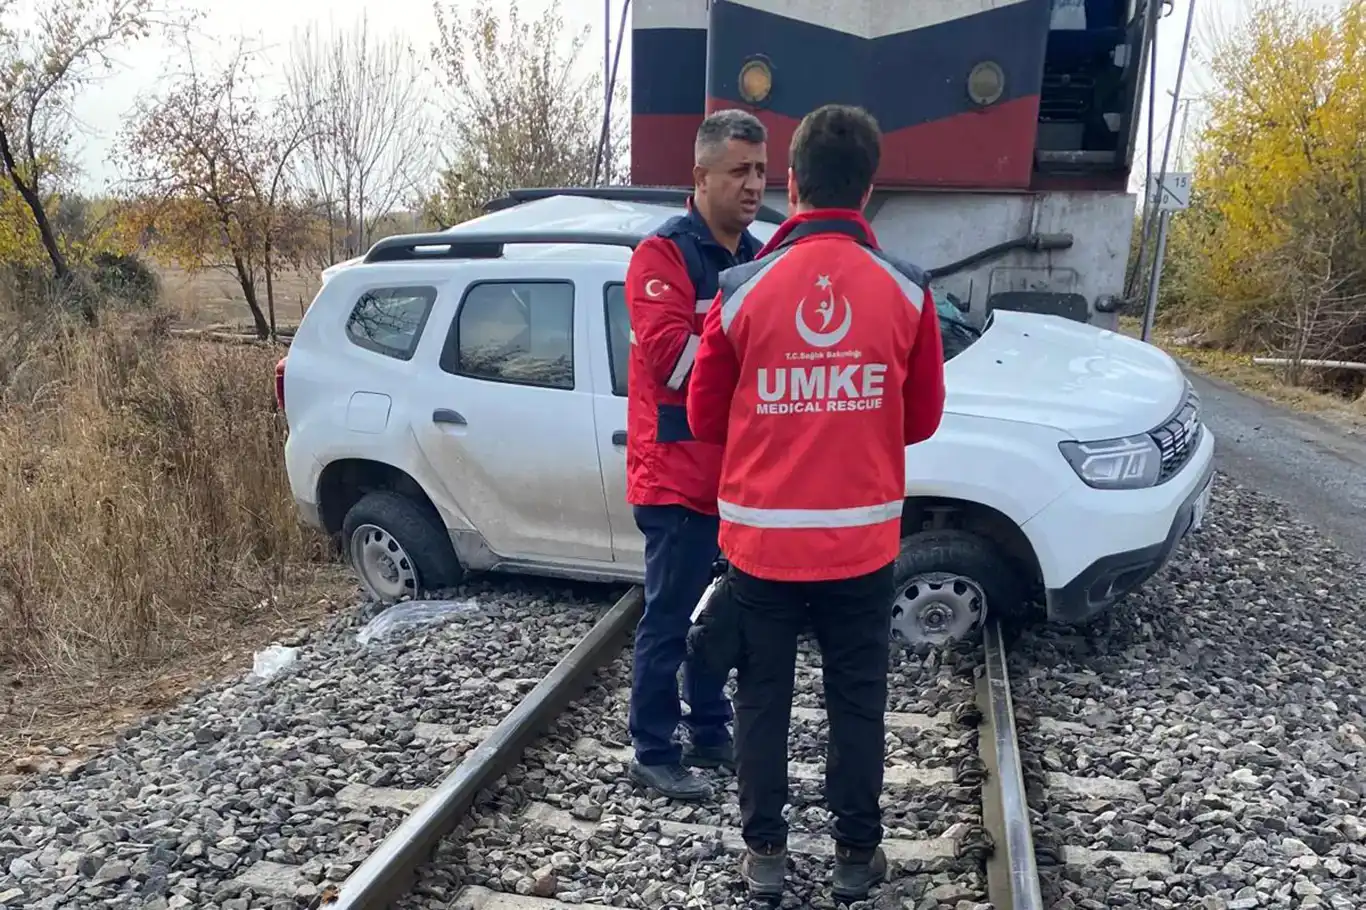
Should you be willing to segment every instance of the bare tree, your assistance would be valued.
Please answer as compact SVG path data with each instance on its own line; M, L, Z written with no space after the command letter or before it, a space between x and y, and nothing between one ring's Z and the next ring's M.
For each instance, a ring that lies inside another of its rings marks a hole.
M448 110L450 143L436 189L426 204L427 217L442 224L454 224L475 214L482 203L518 186L587 185L593 176L604 116L604 93L601 73L585 78L575 76L576 63L589 31L568 32L555 0L538 20L524 21L514 0L503 7L477 7L467 19L435 4L439 33L432 56L449 90ZM624 85L617 88L609 147L617 151L626 147ZM608 183L620 174L621 156L614 154L606 169Z
M155 236L155 243L188 269L220 268L229 271L238 281L260 338L274 334L273 278L278 266L298 261L310 223L292 197L288 171L293 157L309 138L305 122L290 116L282 104L267 105L255 96L249 53L242 42L221 70L207 74L198 70L187 42L182 57L187 64L161 96L143 102L125 137L132 170L130 185L136 199L129 218L141 233ZM259 283L264 278L267 310L260 305Z
M1329 208L1332 203L1301 187L1288 193L1290 201L1285 206L1296 229L1268 251L1268 285L1274 289L1274 299L1264 305L1265 334L1274 355L1288 360L1283 372L1290 385L1303 384L1305 360L1355 360L1366 347L1366 272L1361 268L1366 250L1358 225Z
M152 0L45 0L34 29L16 30L6 24L17 16L15 0L0 0L0 168L29 208L57 280L67 280L71 270L47 210L45 191L49 182L58 175L55 168L62 159L71 133L70 105L74 97L96 79L99 72L112 67L111 52L148 35L162 14Z
M403 202L411 200L419 183L426 179L433 163L433 125L422 64L411 46L398 35L372 35L364 15L347 31L331 30L324 34L314 24L295 36L287 68L289 95L298 117L307 122L309 138L297 163L303 182L328 225L328 261L356 255L373 241L377 224Z

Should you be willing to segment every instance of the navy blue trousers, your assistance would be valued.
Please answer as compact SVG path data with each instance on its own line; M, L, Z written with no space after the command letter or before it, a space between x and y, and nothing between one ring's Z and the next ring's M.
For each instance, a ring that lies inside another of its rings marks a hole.
M634 506L635 521L645 537L645 609L636 629L629 725L637 761L643 765L678 764L682 751L674 736L682 720L677 672L684 667L684 696L691 710L685 721L695 746L718 746L731 741L727 725L734 715L724 692L725 677L696 670L687 659L686 638L693 611L712 578L712 568L718 556L719 519L679 506Z

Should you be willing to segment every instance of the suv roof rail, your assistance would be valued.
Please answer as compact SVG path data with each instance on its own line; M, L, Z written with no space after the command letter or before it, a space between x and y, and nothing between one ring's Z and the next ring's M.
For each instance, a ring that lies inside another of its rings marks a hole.
M535 187L510 189L506 195L486 202L482 208L487 212L494 212L532 201L558 196L574 196L615 201L677 206L684 206L692 193L691 189L678 187L633 186L604 186L600 187ZM780 212L767 205L761 205L758 211L757 220L781 225L786 219Z
M510 244L557 244L602 245L634 248L645 238L641 235L622 232L563 231L495 232L461 232L457 230L441 233L422 233L391 236L376 242L365 255L364 263L456 259L494 259L502 257L504 246Z

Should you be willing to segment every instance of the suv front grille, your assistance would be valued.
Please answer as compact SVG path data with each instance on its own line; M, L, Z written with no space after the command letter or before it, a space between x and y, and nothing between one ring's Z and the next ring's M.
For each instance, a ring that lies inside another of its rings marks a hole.
M1161 465L1158 484L1167 481L1184 467L1196 450L1201 436L1203 427L1200 418L1200 398L1188 382L1185 400L1172 418L1149 434L1161 451Z

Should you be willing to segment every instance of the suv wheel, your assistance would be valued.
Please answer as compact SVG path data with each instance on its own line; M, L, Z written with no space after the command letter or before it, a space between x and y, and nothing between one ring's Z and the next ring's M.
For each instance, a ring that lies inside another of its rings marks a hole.
M1024 585L1018 572L999 553L999 547L974 533L952 530L918 532L903 539L895 568L891 631L893 640L916 650L950 646L977 634L990 611L997 615L1017 613L1023 601Z
M391 603L406 597L417 597L420 592L453 587L463 575L448 536L437 520L411 500L397 493L382 491L365 494L350 510L343 521L342 538L348 560L368 593L381 603Z

